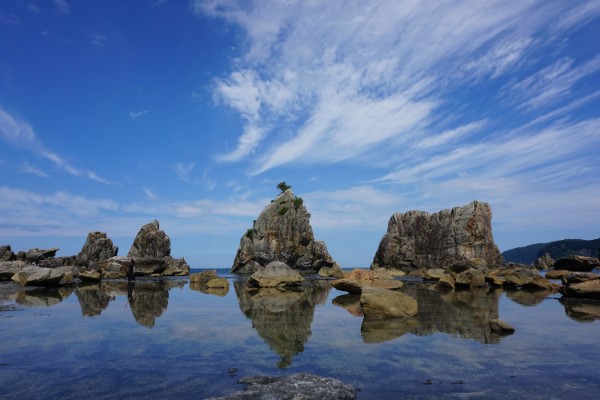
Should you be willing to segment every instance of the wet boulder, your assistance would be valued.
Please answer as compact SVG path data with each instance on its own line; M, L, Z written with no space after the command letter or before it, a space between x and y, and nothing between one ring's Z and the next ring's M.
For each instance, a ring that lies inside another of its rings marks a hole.
M555 262L553 266L554 270L565 270L575 272L591 272L595 268L600 268L600 260L596 258L591 257L579 256L568 256L560 259Z
M23 269L27 264L23 261L0 261L0 280L10 280L15 274Z
M354 293L360 294L365 287L372 287L390 289L392 290L399 289L403 286L402 282L394 279L388 270L383 269L371 270L356 269L344 275L344 278L335 280L332 283L333 287L339 290Z

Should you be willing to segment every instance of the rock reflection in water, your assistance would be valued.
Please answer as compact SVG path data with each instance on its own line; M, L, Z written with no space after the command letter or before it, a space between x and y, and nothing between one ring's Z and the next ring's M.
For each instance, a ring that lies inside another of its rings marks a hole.
M68 297L73 291L73 287L59 287L55 288L51 287L52 288L37 288L32 290L20 291L16 291L7 297L8 299L15 302L20 305L27 307L49 307L58 304Z
M316 304L325 304L331 285L329 281L313 281L310 285L297 287L293 289L264 288L260 289L247 286L247 282L235 282L234 285L241 311L252 320L253 326L265 343L281 357L278 368L286 368L292 364L293 357L304 351L304 345L311 334L311 325Z
M140 324L150 328L154 326L156 318L160 317L168 307L169 289L176 287L183 287L186 282L181 280L138 280L133 282L119 281L105 281L98 284L81 286L77 288L76 293L80 303L83 316L95 316L100 315L102 311L108 307L109 303L118 296L127 296L130 308L135 319Z
M596 300L587 300L563 297L559 301L565 308L565 312L568 317L578 322L592 322L596 320L600 320L600 301Z
M500 291L486 288L469 290L450 291L445 293L440 293L425 285L417 283L405 282L402 291L417 300L419 309L418 315L412 318L376 320L364 319L361 330L364 343L375 343L395 339L407 333L423 336L439 332L459 336L466 339L472 339L486 344L499 342L503 337L492 332L489 326L489 321L498 318L499 313L498 308ZM360 296L351 297L344 295L334 299L333 304L344 307L355 316L359 314L355 311L360 308Z
M190 283L189 286L190 289L195 291L199 291L203 293L217 296L221 297L225 297L228 293L229 291L229 287L219 288L213 288L206 286L208 285L197 283Z
M551 290L538 290L526 289L506 288L505 291L507 297L516 303L525 306L535 306L543 302L546 298L553 293Z

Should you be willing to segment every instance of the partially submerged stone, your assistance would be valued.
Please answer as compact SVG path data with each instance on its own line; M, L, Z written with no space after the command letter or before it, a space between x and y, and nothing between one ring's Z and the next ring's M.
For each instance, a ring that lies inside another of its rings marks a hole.
M250 376L240 379L237 383L246 385L245 389L225 396L210 398L206 400L257 400L259 399L270 400L352 400L356 398L356 390L350 385L345 384L341 381L332 378L328 378L306 373L298 373L287 377Z
M400 289L403 285L401 281L393 279L390 273L384 269L374 270L368 270L356 269L344 275L344 278L336 280L332 282L333 287L339 290L346 291L350 293L361 293L363 288L368 287L375 287L395 290L396 289Z
M344 274L342 270L337 263L332 267L328 267L326 266L321 268L318 273L319 276L325 278L343 278Z
M456 275L455 284L456 286L473 288L476 287L482 287L486 285L485 279L485 275L481 271L476 269L471 268Z
M438 281L437 281L435 286L436 290L442 292L451 290L455 288L455 281L452 275L447 273L443 275L442 275Z
M23 261L0 261L0 280L10 280L15 274L23 269L27 264Z
M575 272L589 272L596 268L600 268L600 260L596 258L591 257L579 256L570 256L559 259L555 262L553 266L554 270L565 270Z
M418 311L418 306L416 300L402 292L379 288L369 287L365 287L362 291L360 301L361 307L366 318L380 319L387 318L407 318L417 315Z

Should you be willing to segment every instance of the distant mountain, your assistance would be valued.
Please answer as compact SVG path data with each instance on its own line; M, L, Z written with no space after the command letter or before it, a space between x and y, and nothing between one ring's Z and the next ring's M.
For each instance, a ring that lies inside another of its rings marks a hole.
M506 262L513 262L525 264L533 264L534 260L547 252L555 261L563 257L573 255L579 255L591 257L599 257L600 253L600 238L592 240L567 239L546 243L538 243L505 251L502 254Z

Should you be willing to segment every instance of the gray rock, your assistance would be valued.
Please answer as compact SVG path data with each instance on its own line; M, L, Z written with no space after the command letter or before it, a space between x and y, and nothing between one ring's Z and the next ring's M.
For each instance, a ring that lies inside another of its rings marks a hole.
M22 270L27 264L23 261L0 261L0 280L10 280L14 274Z
M304 400L350 400L356 398L356 391L353 387L333 378L327 378L305 373L298 373L287 377L276 377L256 376L246 377L239 380L238 383L246 385L245 389L225 396L211 398L208 400Z
M291 268L283 262L276 261L270 263L265 267L258 270L249 277L249 284L259 287L273 287L291 285L296 285L304 281L304 279L299 272Z
M18 272L13 275L11 279L16 283L25 286L55 286L72 284L74 280L74 274L72 270L60 268L44 268L30 265L24 267Z
M335 262L329 254L324 243L315 241L310 221L310 215L305 207L301 198L295 196L291 189L288 189L268 205L261 213L253 225L242 237L231 271L237 273L251 273L273 261L280 261L297 270L316 273L323 267L333 267Z
M80 252L76 257L78 265L88 266L92 262L97 262L105 260L118 255L118 247L114 246L112 240L107 237L106 233L100 232L90 232Z
M59 248L42 249L36 248L32 248L25 253L23 262L24 260L28 263L35 263L48 258L54 258Z
M591 277L590 279L581 281L581 279L573 278L573 281L569 281L562 287L562 292L565 297L570 297L590 299L600 299L600 277Z
M166 265L165 270L160 274L163 276L186 276L190 275L190 268L186 261L184 257L177 259L170 256L162 258Z
M0 246L0 261L12 261L16 260L16 256L15 255L12 251L10 245L2 245L4 246Z
M402 292L385 289L370 287L366 287L361 290L360 305L366 318L381 319L388 318L406 318L415 316L418 312L418 306L416 300Z
M589 272L596 268L600 268L600 260L596 258L591 257L577 256L570 256L559 259L555 262L553 266L554 270L565 270L575 272Z
M475 201L465 206L446 210L432 214L422 211L411 211L404 213L396 213L389 220L387 231L380 243L372 264L373 268L401 269L408 272L415 268L444 268L457 261L465 259L483 259L490 268L497 267L505 263L493 239L491 223L492 213L488 203Z
M545 253L544 255L537 258L534 263L535 268L539 270L547 270L553 267L555 262L555 260L551 257L549 253Z
M171 251L169 238L163 230L160 230L159 222L156 220L143 226L138 233L128 253L128 257L147 258L152 258L161 259L170 255Z

